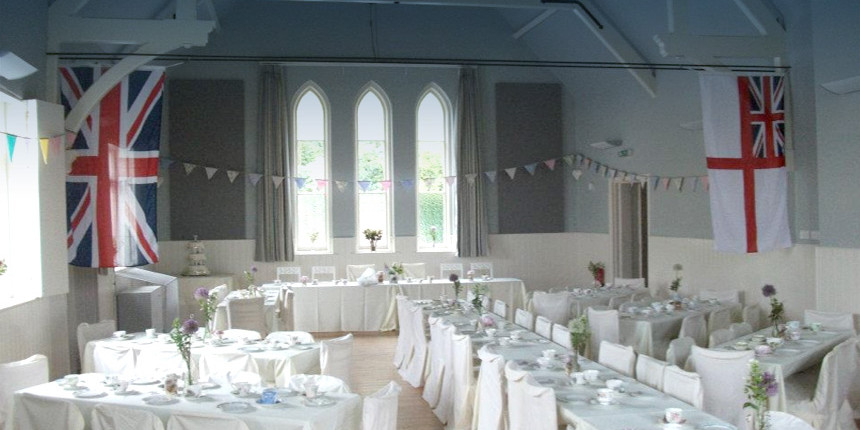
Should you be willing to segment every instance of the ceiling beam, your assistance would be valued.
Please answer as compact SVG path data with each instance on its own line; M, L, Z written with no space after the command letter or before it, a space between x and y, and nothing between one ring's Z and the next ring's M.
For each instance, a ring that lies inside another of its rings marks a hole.
M538 26L551 16L555 14L559 10L555 9L548 9L545 10L523 26L513 34L513 39L519 39L527 33Z
M489 7L494 8L519 8L542 9L571 9L577 6L573 3L560 3L550 2L545 3L540 0L270 0L273 1L291 1L326 3L378 4L418 5L435 6Z

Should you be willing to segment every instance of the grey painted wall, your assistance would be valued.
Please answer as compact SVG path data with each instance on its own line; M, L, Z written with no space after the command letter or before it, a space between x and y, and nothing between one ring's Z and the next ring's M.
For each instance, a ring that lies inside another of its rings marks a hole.
M7 88L24 99L44 99L46 58L45 51L47 39L46 31L42 31L47 27L47 2L27 0L0 0L0 50L9 50L39 70L35 73L26 78L13 81L8 81L0 76L0 83Z

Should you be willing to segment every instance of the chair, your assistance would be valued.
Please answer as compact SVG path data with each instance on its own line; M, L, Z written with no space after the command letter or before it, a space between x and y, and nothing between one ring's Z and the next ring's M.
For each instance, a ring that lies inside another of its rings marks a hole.
M514 361L509 361L505 367L505 375L508 382L508 406L509 430L557 430L557 408L554 388L540 386L535 380L533 376L527 372L520 370Z
M412 278L421 279L426 277L426 263L403 263L404 276Z
M686 368L686 363L689 357L691 349L695 342L693 338L689 337L680 337L670 341L666 354L666 360L669 365L674 365L684 369Z
M244 422L237 418L226 415L195 414L184 412L172 414L168 420L167 426L167 430L205 430L209 429L228 430L250 430Z
M251 355L244 351L224 351L210 352L201 355L198 361L198 377L200 381L212 381L223 385L228 382L230 373L239 371L250 372L257 374L259 373L258 365Z
M744 392L744 381L749 372L748 363L755 355L753 351L728 351L714 350L693 346L690 359L692 369L700 375L704 394L703 399L704 411L705 411L742 429L745 424L743 407L746 399Z
M349 386L350 382L351 364L353 345L353 335L350 333L344 336L320 342L320 358L321 374L333 376L343 380Z
M85 421L78 407L69 401L38 396L27 396L20 403L16 404L14 429L48 429L81 430L85 429Z
M714 348L735 338L733 332L729 329L719 329L712 332L709 337L709 341L708 348Z
M474 272L476 276L481 277L487 274L489 277L493 277L493 262L475 262L470 264L470 270Z
M713 311L709 314L708 319L708 324L707 326L710 333L711 333L717 330L730 328L732 321L732 308L724 308Z
M91 426L92 430L164 430L164 426L159 417L149 411L133 408L115 406L104 404L97 404L93 409L91 415Z
M515 324L521 326L530 331L534 331L534 317L532 313L522 309L517 308L515 314Z
M475 371L474 367L472 341L469 335L464 335L454 332L451 337L451 358L450 362L453 405L452 413L447 423L454 428L459 429L471 428L473 413L475 386Z
M5 417L8 417L11 411L12 401L14 392L29 387L49 382L49 367L47 357L39 353L28 358L18 361L0 364L0 429L4 428Z
M730 290L703 290L699 292L699 299L706 300L715 299L724 304L727 303L732 303L741 304L740 297L740 291L736 289Z
M235 298L227 301L227 321L229 329L242 329L255 331L259 332L261 336L265 336L268 331L265 318L265 309L264 305L265 297L253 297L251 298Z
M615 309L619 309L620 305L624 303L632 300L633 294L625 295L615 296L611 297L608 304L609 308Z
M704 400L704 393L700 376L697 373L685 371L674 365L670 365L665 368L663 378L663 389L664 393L690 404L696 408L701 410Z
M853 412L848 400L850 391L860 383L860 371L857 367L858 359L858 338L851 338L833 348L823 359L818 379L812 399L789 403L788 410L816 428L823 430L841 430L854 428Z
M440 263L440 279L447 280L451 274L455 274L462 279L463 275L463 263Z
M813 310L804 310L804 324L808 325L814 322L820 323L824 328L834 329L849 330L856 335L853 315L850 313L828 312Z
M567 324L571 317L570 308L570 294L565 291L554 293L550 293L537 291L533 294L531 303L534 313L539 316L543 316L555 323L563 324Z
M504 374L505 361L503 356L492 352L485 346L478 351L478 357L481 361L475 399L475 410L477 426L472 428L479 430L502 430L506 429L505 384Z
M135 353L131 346L119 343L101 342L93 349L93 371L100 373L129 376L134 374L135 370Z
M538 316L535 323L535 333L544 338L549 339L551 338L552 326L553 323L547 318L542 316Z
M348 281L354 282L358 280L367 269L371 269L375 272L376 271L375 264L367 264L363 265L346 265L346 272Z
M645 288L645 278L614 278L613 283L614 286L623 286L635 289Z
M635 374L636 380L642 383L658 390L663 390L664 370L669 365L665 362L643 354L639 354L636 361L636 365Z
M427 377L425 379L425 385L422 393L422 397L432 409L436 407L440 396L440 392L446 368L446 343L443 339L443 319L430 317L428 319L430 330L430 336L431 340L429 344L430 352L429 357L429 369Z
M248 339L249 340L258 340L262 339L260 332L254 330L236 329L228 329L223 331L222 337L227 339L236 340Z
M744 322L740 323L735 323L731 324L729 330L731 330L733 336L732 339L736 339L750 334L754 331L752 327L749 323Z
M695 314L687 316L683 319L679 334L679 337L689 337L694 340L695 344L703 347L707 345L708 339L708 334L707 325L703 314Z
M497 299L493 301L493 313L504 318L506 318L507 312L506 313L507 306L505 302Z
M752 304L744 307L742 313L742 318L743 322L747 323L751 326L753 331L756 331L762 328L762 322L761 310L758 304Z
M77 337L80 361L83 366L86 344L90 341L108 338L112 336L113 332L116 331L116 322L113 320L104 320L97 323L82 323L77 326Z
M149 376L160 377L165 374L177 371L180 373L187 371L187 367L177 348L172 345L166 348L145 348L140 351L136 359L135 372L136 376Z
M226 297L230 292L228 287L226 284L222 284L213 288L209 291L210 296L214 296L217 298L216 303L221 303Z
M396 295L396 307L399 325L398 334L393 363L398 369L408 365L408 361L411 357L413 340L412 341L410 326L411 322L411 318L408 312L410 306L408 297L404 295Z
M434 354L434 360L441 360L442 362L434 362L434 369L430 371L437 370L437 376L440 380L435 389L436 397L433 408L433 412L442 424L446 424L450 421L453 426L454 397L453 358L453 337L456 333L456 327L443 321L437 326L437 332L431 340L431 345L438 344L438 355ZM425 386L425 395L427 390Z
M336 270L335 266L312 266L311 271L311 279L316 279L320 281L333 281L338 278L336 278Z
M599 360L599 353L601 342L604 341L615 343L619 343L619 322L618 311L613 309L605 310L598 310L590 306L587 310L587 317L589 326L591 333L589 345L591 352L592 360Z
M811 425L799 418L788 413L776 411L768 411L768 415L770 423L772 429L787 430L816 430Z
M279 331L275 332L272 332L267 335L266 339L271 341L286 342L286 343L294 341L300 344L311 344L315 342L314 337L310 333L302 331Z
M652 298L651 293L649 290L643 288L638 291L634 292L631 298L631 301L641 302L646 301L650 302Z
M362 417L362 426L363 430L396 430L397 426L398 404L399 396L402 390L398 383L391 381L384 387L378 391L364 398Z
M636 363L636 354L632 347L610 342L604 340L600 343L599 350L599 363L626 376L632 377L634 375Z
M408 330L407 341L409 348L407 351L407 355L404 360L406 366L401 366L399 372L403 379L416 388L423 386L428 354L428 350L427 335L425 331L423 312L422 307L411 306L406 309L406 318L407 323L405 329Z
M328 375L316 375L298 374L290 377L286 385L292 391L304 392L306 383L311 382L316 383L319 391L326 393L350 393L350 390L347 384L342 380L336 377Z
M569 350L573 349L572 348L570 333L568 327L560 324L553 324L552 329L552 341L564 347Z
M285 280L289 282L299 282L301 278L301 266L282 266L276 268L276 278L279 280ZM286 279L282 279L283 275Z

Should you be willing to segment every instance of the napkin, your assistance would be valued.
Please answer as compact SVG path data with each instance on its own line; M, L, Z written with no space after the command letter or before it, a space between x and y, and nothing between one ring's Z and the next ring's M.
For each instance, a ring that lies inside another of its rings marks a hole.
M372 268L367 268L357 280L359 286L370 286L378 284L376 273Z

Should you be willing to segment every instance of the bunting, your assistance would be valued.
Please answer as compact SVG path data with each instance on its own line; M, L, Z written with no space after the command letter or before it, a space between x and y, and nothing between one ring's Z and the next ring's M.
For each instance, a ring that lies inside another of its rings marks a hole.
M511 168L509 168L505 169L505 171L512 181L514 179L516 172L517 168L515 167Z

